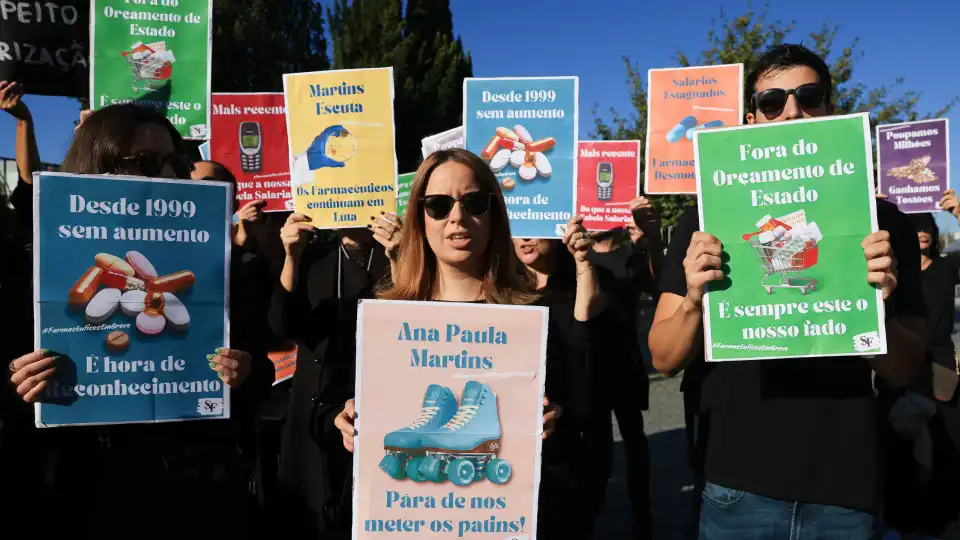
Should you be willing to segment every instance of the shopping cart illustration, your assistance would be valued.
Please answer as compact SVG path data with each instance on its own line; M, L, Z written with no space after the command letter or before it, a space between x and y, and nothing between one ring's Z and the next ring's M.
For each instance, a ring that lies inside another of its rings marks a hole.
M121 53L129 65L134 79L133 87L134 93L153 91L165 84L172 76L173 62L172 54L167 53L161 48L155 49L147 45L138 45L131 51L126 51Z
M755 249L764 273L761 284L768 294L772 294L774 288L788 288L799 289L803 296L816 288L817 280L800 277L800 273L810 268L816 264L818 259L818 244L814 241L796 242L760 243L758 236L752 236L748 241L751 247Z

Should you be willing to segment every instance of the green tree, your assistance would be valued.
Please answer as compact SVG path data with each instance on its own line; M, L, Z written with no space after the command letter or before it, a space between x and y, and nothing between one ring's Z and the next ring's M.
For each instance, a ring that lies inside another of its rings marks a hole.
M707 47L692 61L687 54L680 52L675 59L678 66L743 63L746 74L755 66L760 54L772 47L785 42L800 42L823 57L828 63L834 88L833 100L837 114L869 112L872 125L943 116L957 101L956 97L937 111L924 115L918 108L919 92L905 88L903 78L897 78L890 84L871 88L862 83L852 83L854 63L864 53L857 49L857 38L849 46L839 47L835 44L838 26L827 21L818 31L812 32L805 37L794 37L796 21L769 20L767 4L757 12L748 4L746 12L739 17L729 18L722 8L717 19L713 20L706 37ZM647 124L647 103L646 72L628 58L623 56L633 110L624 116L611 107L609 123L597 115L597 107L593 108L594 124L593 136L599 139L640 139L643 154ZM666 227L675 224L684 209L696 203L696 196L659 196L651 199L654 206L660 211Z
M326 70L330 68L322 7L316 0L218 0L214 2L212 68L212 88L214 92L282 92L282 75L286 73Z
M392 66L394 70L395 96L396 149L399 168L403 172L414 170L421 159L420 140L424 137L461 125L462 79L472 75L471 61L460 40L454 36L449 0L408 0L405 14L400 0L336 0L327 13L333 44L333 65L337 69Z

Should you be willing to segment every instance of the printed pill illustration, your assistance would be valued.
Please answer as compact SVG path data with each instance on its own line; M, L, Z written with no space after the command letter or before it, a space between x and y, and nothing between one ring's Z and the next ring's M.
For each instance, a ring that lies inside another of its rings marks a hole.
M68 294L68 302L75 307L85 307L95 295L98 288L103 271L100 266L95 266L88 269L71 289Z
M124 352L128 349L130 342L130 338L127 333L120 331L111 331L106 338L105 345L108 350L113 353L120 353Z
M688 130L697 126L697 119L693 116L687 116L667 132L666 136L667 142L674 143L684 139L687 131Z
M534 163L536 170L542 177L547 178L552 175L552 167L547 157L541 152L537 152L535 155L535 161Z
M505 168L510 161L510 150L506 149L500 149L493 157L490 161L489 165L492 171L495 173L499 172Z
M121 294L120 289L108 288L102 290L95 295L86 306L85 313L86 319L93 324L100 324L104 322L112 316L119 306Z
M151 292L174 292L191 287L195 281L195 276L191 271L183 270L151 280L147 282L147 290Z
M723 127L723 122L719 120L714 120L689 129L686 132L686 139L692 141L697 130L704 129L708 129L716 127Z
M125 259L127 262L134 270L137 276L143 279L152 279L158 277L158 274L153 265L144 255L136 251L127 251Z
M166 299L164 293L156 292L152 292L147 294L144 301L144 312L146 313L158 315L164 313Z
M514 132L518 135L519 139L522 143L527 144L533 142L532 137L527 129L523 126L518 124L514 128Z
M142 333L148 335L156 335L162 332L166 324L166 318L162 315L149 313L145 311L136 316L136 328Z
M510 156L510 165L516 168L520 168L524 165L525 155L525 151L517 150L512 152Z
M135 274L134 268L124 260L114 255L106 253L100 253L95 256L96 265L107 271L111 271L128 276L134 276Z
M130 317L135 317L145 309L145 302L147 294L145 291L137 290L132 290L123 293L120 299L121 310L126 315Z
M502 138L495 134L481 152L481 158L485 160L490 160L499 149L499 140Z
M501 186L504 191L512 191L515 186L515 181L512 176L508 176L501 181Z
M107 287L120 289L125 291L134 290L145 290L145 282L140 279L111 271L105 271L102 276L100 283Z
M179 299L171 293L162 293L165 300L165 305L163 313L173 329L178 330L184 330L190 325L190 316L187 309Z
M496 129L496 133L499 137L513 141L519 141L520 139L517 133L510 129L505 127L499 127Z

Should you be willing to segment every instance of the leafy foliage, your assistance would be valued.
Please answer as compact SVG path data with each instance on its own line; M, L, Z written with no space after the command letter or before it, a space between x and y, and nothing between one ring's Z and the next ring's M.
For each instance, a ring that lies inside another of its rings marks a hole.
M408 0L404 15L401 0L336 0L327 12L333 43L333 64L336 69L392 66L394 70L395 96L396 149L400 172L413 171L421 160L420 143L422 138L450 129L461 124L463 78L472 76L472 63L459 38L454 37L449 0Z
M854 63L864 54L857 47L857 39L847 46L838 46L835 41L839 27L827 21L819 30L810 33L800 40L801 44L816 52L828 62L834 87L833 100L837 114L869 112L872 125L944 116L958 101L957 97L930 114L922 114L917 106L921 93L906 88L903 78L896 78L891 84L870 88L861 82L853 82ZM749 73L763 52L776 45L791 41L796 31L796 21L769 20L767 4L757 12L749 3L743 15L730 19L722 8L718 17L713 20L706 36L706 48L692 61L689 55L681 51L675 59L678 66L744 63L744 73ZM623 56L633 110L623 116L611 107L609 123L599 117L597 107L593 107L594 125L593 136L599 139L639 139L641 143L641 155L644 155L647 123L647 94L645 72L634 62ZM652 205L660 212L667 227L675 224L685 208L696 203L695 196L661 196L651 198Z

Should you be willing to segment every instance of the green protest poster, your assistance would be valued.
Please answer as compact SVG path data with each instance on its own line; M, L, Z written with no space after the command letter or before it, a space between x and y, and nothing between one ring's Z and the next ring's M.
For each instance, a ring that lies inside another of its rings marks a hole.
M704 299L705 354L708 361L885 354L886 350L882 293L866 282L867 268L861 242L877 228L870 134L867 114L843 116L702 131L695 135L696 169L701 230L717 237L723 245L725 280L711 283Z
M186 139L204 140L209 138L210 110L210 80L212 25L212 0L91 0L90 106L95 110L114 104L134 102L139 105L156 109L164 114Z
M397 183L397 216L403 218L405 213L410 195L410 191L413 179L416 173L405 173L399 175Z

